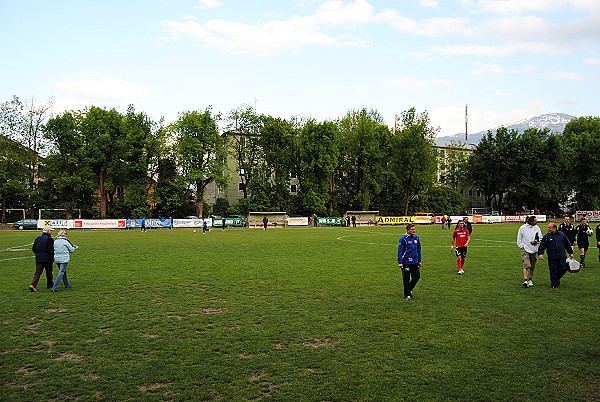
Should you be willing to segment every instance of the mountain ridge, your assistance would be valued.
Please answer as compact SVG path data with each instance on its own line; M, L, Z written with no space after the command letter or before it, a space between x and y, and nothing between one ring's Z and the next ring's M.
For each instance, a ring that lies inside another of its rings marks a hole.
M530 128L536 128L541 129L548 128L553 132L562 133L567 123L578 117L563 113L545 113L530 117L508 125L502 125L490 130L494 133L498 128L503 127L507 128L509 130L515 130L522 132ZM437 137L436 140L445 142L448 141L457 141L464 142L465 134L463 133L458 133L451 136ZM489 130L485 130L468 135L468 142L470 143L477 144Z

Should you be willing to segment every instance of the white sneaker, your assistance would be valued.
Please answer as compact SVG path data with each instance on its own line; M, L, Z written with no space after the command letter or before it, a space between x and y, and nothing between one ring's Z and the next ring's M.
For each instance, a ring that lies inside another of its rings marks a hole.
M458 274L462 275L463 273L464 275L464 269L463 271L462 269L458 271Z
M526 279L523 283L523 287L528 288L529 286L529 281L527 280Z
M530 287L534 285L531 279L529 279L528 282L528 286Z

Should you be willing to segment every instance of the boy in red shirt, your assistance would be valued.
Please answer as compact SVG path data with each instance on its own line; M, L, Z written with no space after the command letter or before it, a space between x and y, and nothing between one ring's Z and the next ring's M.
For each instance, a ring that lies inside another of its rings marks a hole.
M467 248L470 241L470 232L465 228L464 221L458 221L457 227L454 231L452 235L451 247L451 251L453 251L456 245L457 264L458 274L463 274L464 272L463 268L465 260L467 253Z

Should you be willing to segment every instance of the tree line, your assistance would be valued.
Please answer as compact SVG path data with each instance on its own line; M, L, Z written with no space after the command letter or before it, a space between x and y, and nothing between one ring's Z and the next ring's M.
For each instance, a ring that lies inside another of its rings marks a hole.
M580 208L597 208L600 194L596 169L600 168L600 123L598 118L580 118L569 123L563 135L533 128L521 133L503 128L487 134L473 152L466 152L464 144L457 143L445 149L441 159L433 143L439 129L432 127L427 112L418 113L414 108L401 112L392 128L384 124L382 116L374 109L351 110L337 120L320 122L310 118L281 118L260 114L251 106L242 106L225 114L216 113L211 109L180 112L175 122L154 121L130 105L124 113L94 106L53 116L49 115L51 102L41 105L14 97L0 107L1 146L0 163L0 192L4 223L8 208L81 210L84 217L170 217L245 214L249 211L272 210L285 211L291 215L338 216L348 210L379 210L382 215L407 215L419 211L462 214L468 203L459 190L471 186L483 192L490 207L558 210L558 205L571 200ZM211 182L224 189L232 178L232 170L240 179L243 198L233 206L223 197L212 206L204 203L206 189ZM292 180L297 183L296 192L289 191Z

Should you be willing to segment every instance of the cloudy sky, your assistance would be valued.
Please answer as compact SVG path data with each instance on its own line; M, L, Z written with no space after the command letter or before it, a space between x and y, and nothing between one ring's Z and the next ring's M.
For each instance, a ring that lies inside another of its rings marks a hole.
M11 100L13 95L43 103L53 96L56 110L78 110L90 105L125 110L130 103L156 120L163 115L168 123L174 121L181 110L203 110L208 106L224 114L243 105L255 106L258 113L284 118L295 116L312 117L320 121L337 119L352 109L375 108L390 125L396 115L412 107L429 113L432 125L440 128L440 136L464 132L465 104L469 111L469 132L477 132L546 112L561 112L578 116L599 115L600 61L600 1L596 0L169 0L30 0L24 1L0 0L1 74L0 101Z

